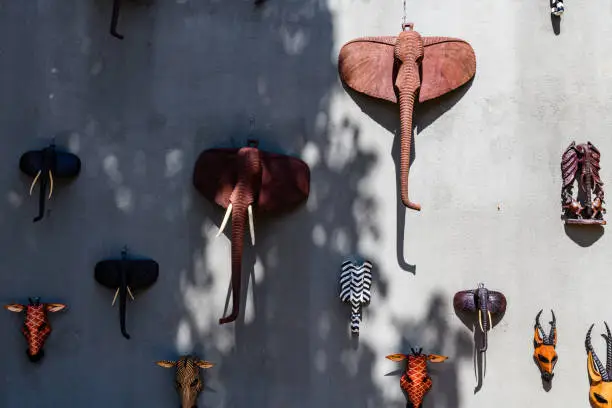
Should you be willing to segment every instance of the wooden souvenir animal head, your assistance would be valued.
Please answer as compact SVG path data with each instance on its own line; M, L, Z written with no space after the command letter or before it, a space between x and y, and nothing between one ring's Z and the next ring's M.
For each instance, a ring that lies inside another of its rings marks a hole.
M605 225L606 221L602 219L605 212L604 206L604 196L603 183L600 177L600 163L601 155L598 149L590 142L577 145L573 141L563 154L561 167L563 182L561 193L563 215L567 224L592 224ZM578 193L575 198L572 191L575 181L578 185Z
M476 61L473 49L467 42L459 39L444 37L423 37L413 29L413 24L405 24L397 37L388 36L359 38L346 43L342 48L339 55L338 66L341 79L348 86L358 92L394 103L399 103L401 124L401 153L400 166L401 200L406 207L420 211L420 205L411 201L408 195L408 177L410 166L410 159L414 105L416 101L422 102L436 98L458 88L466 83L475 75Z
M207 361L201 360L194 356L189 355L181 357L178 361L171 361L163 360L155 363L161 367L168 368L176 367L176 372L175 385L181 399L181 408L197 408L197 404L198 396L204 388L204 383L200 373L200 369L208 369L215 365Z
M353 259L347 259L341 264L340 285L340 298L342 302L351 304L351 332L355 335L359 335L362 307L370 303L371 295L372 273L371 274L372 264L370 261L366 260L359 262Z
M47 312L54 313L65 309L67 305L56 303L41 303L39 297L29 298L29 305L13 304L9 304L4 306L8 311L19 313L25 311L25 316L24 323L21 330L28 343L27 355L31 362L38 362L43 358L44 354L43 347L52 330L50 323L48 319Z
M425 396L432 387L432 380L428 373L427 362L440 363L448 359L448 357L440 355L432 354L426 355L422 353L422 349L411 349L411 354L394 354L386 356L387 359L397 362L407 360L406 367L404 372L400 380L400 386L407 394L409 401L413 408L421 408Z
M606 327L607 335L602 335L606 341L607 349L607 360L605 368L597 355L591 343L591 334L594 324L590 327L587 333L585 343L587 354L587 369L590 382L589 399L592 408L612 408L612 335L607 323L604 322Z
M487 333L492 328L493 322L493 316L502 316L505 312L507 303L504 295L500 292L489 290L480 282L477 289L460 291L455 294L453 303L456 310L466 312L478 312L478 316L479 326L483 334L483 344L479 351L486 352L488 345L488 338Z
M257 148L258 142L250 139L248 146L238 149L210 149L201 153L195 165L193 180L194 185L199 192L210 201L215 203L221 207L227 209L218 234L222 233L231 215L232 219L231 236L231 248L232 270L231 280L232 290L232 310L229 316L220 319L220 324L232 322L238 317L239 310L243 240L248 217L252 245L255 245L254 215L278 216L294 209L306 201L309 194L310 174L307 164L298 158L262 151Z
M33 178L29 192L31 196L35 185L40 179L39 214L33 221L36 222L40 220L44 217L45 203L45 198L50 200L52 196L54 187L54 178L72 178L77 177L80 172L81 166L81 161L77 156L71 153L57 151L54 143L49 146L41 150L28 151L21 156L19 166L21 171ZM50 190L47 198L47 186Z
M118 296L119 298L119 312L121 332L126 339L131 339L125 328L127 298L128 294L134 301L133 291L143 290L151 286L157 281L159 274L159 266L154 260L146 259L128 259L126 249L123 249L121 259L111 259L98 262L95 267L95 278L98 283L111 289L116 290L112 305L114 305Z
M552 317L550 331L547 336L540 323L539 319L542 313L542 309L536 316L534 331L534 352L533 357L540 370L542 379L546 381L551 381L554 376L553 370L559 357L558 356L556 351L557 339L556 317L551 309Z

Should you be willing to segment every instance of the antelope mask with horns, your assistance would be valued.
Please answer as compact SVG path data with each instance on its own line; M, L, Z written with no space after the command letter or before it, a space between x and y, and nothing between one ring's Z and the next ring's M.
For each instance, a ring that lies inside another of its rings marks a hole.
M607 335L602 335L606 341L607 347L607 357L606 366L604 367L593 348L591 341L591 334L594 324L590 327L587 333L585 343L587 354L587 369L590 382L589 399L592 408L612 408L612 335L607 323L605 323Z
M214 364L200 359L194 356L189 355L181 357L178 361L170 361L166 360L158 361L157 365L164 368L171 368L176 367L175 387L181 399L181 408L197 408L197 400L204 387L204 383L200 373L200 368L205 369L212 368Z
M432 354L426 355L422 353L422 348L416 350L411 348L411 354L394 354L386 356L387 359L397 362L407 360L406 368L400 379L400 386L407 394L410 408L421 408L423 403L424 397L428 393L432 386L432 380L428 373L427 362L440 363L448 359L448 357L440 355Z
M540 323L539 319L543 311L542 309L536 316L534 331L534 359L540 370L542 379L546 381L551 381L554 376L553 371L558 359L558 356L556 350L557 339L556 318L553 311L551 309L552 319L549 335L546 335Z
M247 217L248 219L252 245L255 243L254 215L279 215L292 210L307 200L310 186L310 172L306 163L298 158L259 150L257 140L249 140L248 146L237 149L212 149L202 152L197 160L194 171L193 182L197 190L210 201L227 209L217 236L223 233L231 214L232 218L231 235L231 249L232 269L231 276L232 298L232 310L229 316L220 319L220 325L237 320L239 312L243 243Z
M47 311L52 313L64 310L67 306L63 304L55 303L41 303L39 297L29 298L29 305L13 304L5 305L4 308L12 312L19 313L25 310L26 311L24 323L21 329L22 333L26 339L28 344L27 355L31 362L37 362L41 360L44 355L43 347L46 340L50 336L52 330L47 315Z

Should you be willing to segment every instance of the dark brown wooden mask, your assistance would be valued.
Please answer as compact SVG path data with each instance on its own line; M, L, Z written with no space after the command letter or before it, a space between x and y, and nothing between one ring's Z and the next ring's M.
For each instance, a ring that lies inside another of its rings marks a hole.
M403 30L397 37L389 36L359 38L346 43L340 51L338 65L340 76L343 82L356 91L400 105L401 129L401 152L400 169L402 202L406 207L420 211L420 205L409 200L408 193L408 176L409 172L412 131L412 115L415 101L423 102L438 97L464 85L475 75L476 61L473 49L467 42L459 39L444 37L423 37L417 32L412 30L412 24L403 25Z
M194 186L204 197L227 210L218 235L222 232L230 216L232 216L231 240L232 246L232 311L230 315L219 320L221 325L236 320L239 310L243 240L247 219L248 217L252 243L255 244L254 227L254 214L273 216L280 215L294 209L307 200L309 194L310 172L307 164L298 158L262 151L257 148L257 141L249 141L249 146L238 149L210 149L201 153L196 163L193 178Z
M157 281L159 274L159 266L154 260L146 259L128 259L127 250L123 249L121 259L109 259L98 262L95 267L95 278L97 282L106 287L116 290L112 305L119 296L119 306L120 324L121 332L126 339L131 339L126 330L126 314L127 298L128 294L134 300L132 291L136 291L143 290L151 286Z
M30 188L30 196L36 184L40 179L39 206L39 215L32 220L35 222L40 221L44 216L46 199L50 200L52 196L54 188L54 179L63 179L74 178L79 175L81 168L81 162L78 156L72 153L56 150L55 143L40 150L33 150L25 152L20 159L19 167L22 172L33 178ZM50 190L47 198L47 188Z

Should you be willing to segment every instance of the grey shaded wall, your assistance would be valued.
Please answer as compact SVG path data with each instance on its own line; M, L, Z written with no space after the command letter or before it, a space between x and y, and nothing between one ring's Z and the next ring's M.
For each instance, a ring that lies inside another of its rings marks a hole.
M0 298L4 303L25 302L30 295L70 305L67 312L50 316L54 330L46 345L46 358L36 366L25 358L20 316L3 312L1 407L156 407L177 406L171 372L153 364L192 351L217 365L206 372L207 389L201 396L200 407L404 407L396 364L383 357L421 344L427 352L450 355L449 361L431 368L435 383L424 407L450 407L587 406L584 336L590 324L610 317L608 303L610 253L607 234L566 230L559 218L560 156L571 140L594 142L602 152L602 179L608 184L612 178L609 106L611 101L609 0L580 5L568 1L559 36L554 35L547 2L407 1L409 19L423 35L449 35L469 40L477 53L478 71L473 83L458 93L418 109L411 187L413 199L423 205L422 213L404 212L397 195L398 127L396 109L344 91L337 77L336 60L341 44L357 36L397 34L401 21L401 1L371 2L352 0L271 0L258 10L248 1L126 1L118 30L127 37L121 42L108 35L111 0L0 1L0 164L0 248L4 249L0 271ZM259 137L262 148L302 156L312 167L311 197L304 208L282 218L256 222L257 247L245 246L243 312L236 324L217 325L229 298L229 242L227 236L214 238L223 213L194 192L190 174L199 151L214 146L241 146L248 137ZM95 284L92 271L96 261L118 255L123 246L160 262L159 282L128 305L129 341L120 336L117 309L111 309L112 292ZM32 225L37 199L26 197L30 180L18 173L18 158L25 150L43 147L53 138L83 159L82 175L72 183L57 187L47 219ZM472 332L452 312L452 296L457 290L475 287L480 280L505 293L510 304L504 320L491 332L484 382L475 379ZM366 311L360 340L352 340L348 332L349 309L336 298L337 269L344 257L355 252L367 257L376 265L372 304ZM533 320L539 309L554 309L558 317L560 358L551 392L544 392L531 356Z

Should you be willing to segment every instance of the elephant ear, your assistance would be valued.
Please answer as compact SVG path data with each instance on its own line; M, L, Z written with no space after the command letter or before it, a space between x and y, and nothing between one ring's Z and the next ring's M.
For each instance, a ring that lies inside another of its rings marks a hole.
M453 303L455 310L466 312L472 312L477 310L476 304L475 291L473 290L467 290L461 291L456 293L453 300Z
M476 69L476 59L474 51L470 44L462 40L453 38L443 37L424 37L424 55L422 63L422 76L421 87L419 93L419 102L423 102L440 96L458 88L466 83L475 75Z
M38 150L39 151L28 151L21 156L19 166L21 171L31 177L35 177L38 172L42 167L42 151Z
M488 310L493 314L503 314L505 311L507 302L505 296L501 292L493 291L488 291Z
M75 155L71 153L65 152L56 152L55 176L65 178L78 176L81 168L81 162L79 158Z
M262 179L261 188L259 192L256 210L258 213L279 214L290 211L307 200L309 195L310 181L310 171L308 165L303 161L297 158L284 155L260 151L262 164Z
M119 287L121 283L121 272L120 265L118 260L103 260L96 264L94 273L96 281L102 285L112 289Z
M356 39L345 44L340 50L338 62L339 75L343 82L353 89L357 91L372 97L386 100L393 103L398 102L394 87L394 48L397 37L388 36L386 37L366 37Z
M196 162L193 177L193 183L195 187L204 197L222 207L227 208L230 203L230 197L237 182L237 155L238 149L226 149L220 148L206 150L201 153Z
M127 284L133 289L144 289L152 285L157 281L159 274L159 267L157 262L153 260L130 260L126 261L122 261L126 263L127 277L126 276Z
M394 103L398 102L394 84L396 72L394 50L397 37L364 37L349 42L342 47L339 56L338 66L341 79L351 88L372 97L383 99ZM424 53L422 68L421 87L419 93L419 101L423 102L438 97L459 87L466 83L475 75L476 67L476 60L474 51L468 43L462 40L448 37L423 37Z

